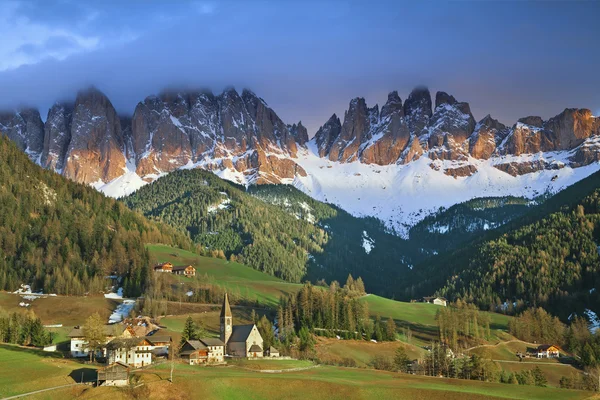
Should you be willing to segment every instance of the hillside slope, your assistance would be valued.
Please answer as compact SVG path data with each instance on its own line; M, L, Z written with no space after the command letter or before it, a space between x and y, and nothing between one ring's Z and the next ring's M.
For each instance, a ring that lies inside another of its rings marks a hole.
M140 215L130 211L123 205L83 185L77 184L57 174L43 169L35 164L7 138L0 136L0 254L0 289L14 291L22 284L31 284L33 289L62 294L80 294L103 290L107 282L104 276L118 274L126 277L126 295L140 295L147 275L148 255L143 245L148 242L157 242L191 248L191 242L183 235L169 227L150 222Z
M543 306L565 320L573 311L581 315L586 308L596 312L600 310L600 299L597 292L600 261L598 246L600 240L600 174L596 174L567 189L545 203L532 209L521 218L490 234L487 239L451 253L438 256L416 267L409 290L414 294L431 292L437 289L439 293L452 299L461 298L474 302L484 309L500 309L504 301L511 310L513 302L519 306Z

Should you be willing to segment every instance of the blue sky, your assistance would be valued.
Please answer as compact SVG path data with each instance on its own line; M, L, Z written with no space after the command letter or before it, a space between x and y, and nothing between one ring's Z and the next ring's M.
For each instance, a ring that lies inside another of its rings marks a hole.
M288 124L302 119L311 134L335 112L342 115L352 97L363 96L370 105L384 102L389 91L398 90L403 101L413 87L425 83L432 91L443 90L470 104L477 120L489 113L508 125L525 115L553 116L566 107L587 107L600 116L600 2L501 2L301 1L241 1L235 2L134 0L130 1L20 0L0 0L0 108L11 108L25 104L39 107L44 119L49 106L57 99L72 99L77 90L93 83L106 93L120 113L131 114L137 102L168 87L195 88L208 87L219 93L225 86L248 87L266 100Z

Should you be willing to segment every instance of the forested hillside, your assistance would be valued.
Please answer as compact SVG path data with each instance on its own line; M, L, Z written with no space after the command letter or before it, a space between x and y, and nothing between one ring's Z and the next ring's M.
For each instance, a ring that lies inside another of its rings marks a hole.
M477 198L439 211L428 216L410 229L409 234L410 241L423 247L423 251L429 254L436 254L451 250L464 243L468 243L481 237L483 233L496 229L505 225L526 213L536 204L528 199L516 197L492 197L490 198Z
M150 222L140 215L130 211L122 204L99 193L92 188L75 183L55 173L43 169L35 164L7 138L0 135L0 289L15 290L22 284L31 284L33 289L62 294L79 294L99 292L106 286L105 276L114 274L125 275L129 296L139 295L143 290L148 272L148 254L144 247L145 243L157 242L191 249L192 244L186 236L169 227Z
M439 289L438 293L453 299L459 298L476 303L482 308L497 310L507 307L510 312L516 307L542 306L565 320L573 311L582 314L586 307L598 312L600 303L597 291L600 262L598 245L600 241L600 190L592 190L600 186L600 175L594 174L585 180L569 188L534 209L518 221L514 221L502 229L505 233L475 245L433 259L418 266L412 279L413 285L406 290L413 295Z
M305 277L309 255L322 252L323 246L329 239L326 231L302 219L298 219L284 211L249 195L242 188L219 178L212 173L198 169L174 172L139 190L123 200L129 207L142 213L149 218L164 222L189 233L194 241L204 246L215 255L235 259L254 268L292 282L299 282Z

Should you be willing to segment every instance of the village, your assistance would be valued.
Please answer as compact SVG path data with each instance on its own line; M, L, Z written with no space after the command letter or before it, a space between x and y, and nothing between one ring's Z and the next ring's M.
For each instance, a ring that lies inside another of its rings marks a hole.
M265 358L272 360L289 360L289 357L281 357L279 350L272 346L265 348L263 339L255 323L239 325L234 324L228 293L224 293L219 318L220 337L205 337L191 338L175 344L171 336L161 334L161 327L147 317L127 318L121 322L102 326L102 331L97 336L104 338L98 343L91 343L88 335L81 326L74 327L69 334L70 344L70 357L93 360L102 366L98 369L94 384L100 386L125 386L129 384L132 371L136 369L143 369L159 363L175 362L196 366L222 366L235 359L257 360ZM558 359L561 355L560 347L552 344L544 344L524 351L517 351L513 354L519 360L537 358ZM191 278L196 276L196 269L191 265L177 266L166 262L153 267L155 273L181 275ZM448 345L442 344L435 347L427 346L423 347L427 352L441 354L448 360L468 358L466 354L453 352ZM406 372L415 375L423 375L432 373L422 359L407 360ZM448 307L448 301L443 297L429 296L413 302L429 303L441 307Z
M227 293L225 293L220 313L220 338L206 337L186 340L179 344L174 344L171 336L161 335L160 327L147 317L128 318L119 323L102 326L102 332L96 332L99 342L93 343L84 327L78 326L74 327L69 334L70 344L70 356L74 358L88 359L105 365L98 369L95 384L99 386L125 386L129 384L129 377L132 370L171 360L192 365L226 365L228 360L233 358L258 359L265 357L275 360L280 359L289 359L289 357L281 357L279 352L274 346L264 350L263 339L255 324L235 325ZM195 276L194 266L174 267L168 262L155 267L155 272L180 274L190 277Z

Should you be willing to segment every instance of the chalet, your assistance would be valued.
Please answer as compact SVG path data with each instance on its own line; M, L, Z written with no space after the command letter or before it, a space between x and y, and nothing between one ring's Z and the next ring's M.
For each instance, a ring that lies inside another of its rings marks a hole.
M107 386L126 386L129 382L129 378L131 367L125 363L119 362L115 362L103 368L100 368L97 373L97 385L100 386L102 385Z
M155 335L146 337L154 344L153 353L156 356L167 356L170 349L172 345L172 338L169 336Z
M172 273L178 275L184 275L187 277L194 277L196 274L196 270L193 266L189 265L187 266L176 266L172 268Z
M87 348L87 344L84 333L83 328L79 326L75 326L68 335L70 339L70 352L72 357L89 357L89 349ZM104 333L106 337L107 342L113 339L119 335L119 327L112 325L104 325Z
M442 297L424 297L423 300L423 302L443 306L447 306L447 299L446 299Z
M226 354L233 357L263 358L263 340L255 324L241 325L233 325L231 309L228 300L228 296L226 292L220 316L221 340L226 345Z
M121 362L133 367L137 368L152 364L154 355L153 352L156 346L147 338L116 338L107 343L106 348L107 359L108 363Z
M154 271L157 272L172 273L173 267L173 266L171 263L167 262L165 262L154 267Z
M560 355L560 350L557 346L545 344L544 345L540 345L536 350L537 359L538 358L558 358Z
M278 350L272 346L270 346L268 350L266 352L266 356L273 358L277 358L281 356L280 355L279 350Z
M185 342L181 349L180 355L182 359L187 360L191 366L192 365L216 363L220 363L224 362L225 348L225 344L220 339L208 338L203 338L198 340L189 340Z

